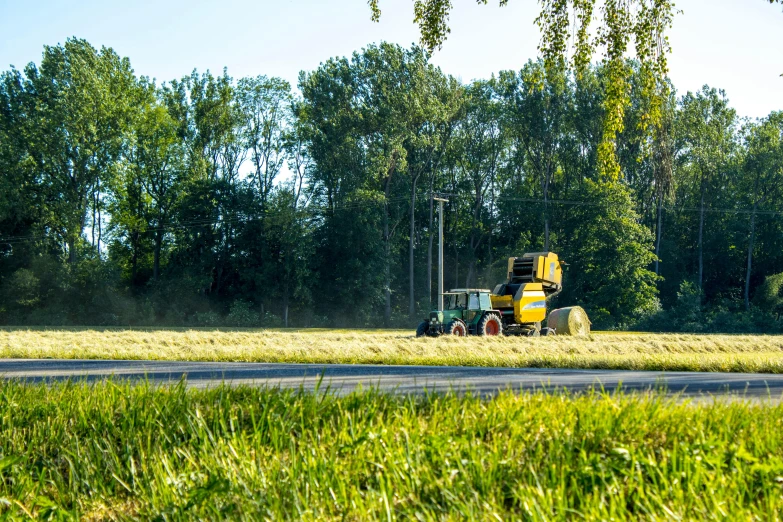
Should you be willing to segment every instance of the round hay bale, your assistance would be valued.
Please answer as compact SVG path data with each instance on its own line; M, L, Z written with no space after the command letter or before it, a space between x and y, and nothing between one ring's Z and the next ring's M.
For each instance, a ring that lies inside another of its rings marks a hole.
M557 335L570 335L575 336L588 335L590 332L590 322L587 314L583 308L578 306L562 308L553 310L549 315L547 324L549 328L554 328Z

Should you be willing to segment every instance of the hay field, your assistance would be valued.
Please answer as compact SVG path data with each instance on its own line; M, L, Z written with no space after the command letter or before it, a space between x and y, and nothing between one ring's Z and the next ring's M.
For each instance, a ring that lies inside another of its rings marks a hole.
M707 335L598 332L583 338L560 336L541 338L504 337L488 338L416 338L407 330L370 330L288 329L266 330L232 329L19 329L0 329L0 358L136 359L206 361L400 364L613 369L715 371L783 373L783 336L735 335Z

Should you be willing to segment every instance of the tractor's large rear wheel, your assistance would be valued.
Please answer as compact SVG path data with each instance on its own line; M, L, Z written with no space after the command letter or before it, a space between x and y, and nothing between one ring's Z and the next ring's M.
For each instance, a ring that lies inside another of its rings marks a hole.
M422 321L418 326L416 330L416 337L421 337L427 334L429 327L429 323L426 321Z
M446 327L445 332L447 335L451 335L463 337L467 336L467 327L465 323L459 319L455 319L450 322Z
M496 336L502 334L503 330L501 319L495 313L486 313L480 320L477 326L477 331L478 335L489 336Z

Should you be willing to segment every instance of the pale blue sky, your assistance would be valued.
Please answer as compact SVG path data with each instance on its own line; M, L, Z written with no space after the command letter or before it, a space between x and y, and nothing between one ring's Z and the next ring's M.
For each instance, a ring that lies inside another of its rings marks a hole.
M233 77L262 74L281 76L295 85L299 70L311 70L330 57L347 55L371 42L386 40L408 46L419 38L413 22L411 0L381 0L383 15L380 24L372 24L366 0L188 0L85 1L47 0L25 1L0 0L0 70L12 64L20 68L30 61L39 62L43 45L60 43L70 36L85 38L95 46L106 45L129 57L137 73L164 81L183 76L195 68L220 72L225 65ZM698 89L705 83L725 89L733 105L742 116L761 117L783 107L783 14L780 5L770 5L764 0L678 0L677 7L685 12L677 17L670 37L674 52L670 60L671 76L679 92ZM512 0L509 7L477 6L474 0L453 0L452 35L432 60L446 72L468 81L505 69L518 69L528 58L535 58L539 35L533 21L539 9L535 0Z

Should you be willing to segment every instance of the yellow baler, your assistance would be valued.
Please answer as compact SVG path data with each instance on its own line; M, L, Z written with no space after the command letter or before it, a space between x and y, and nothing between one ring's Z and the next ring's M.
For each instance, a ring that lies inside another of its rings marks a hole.
M547 317L546 300L560 292L562 288L562 268L557 255L548 251L538 253L527 253L520 257L511 257L508 261L507 281L496 286L491 296L492 307L501 312L505 332L535 335L541 330L541 323Z

